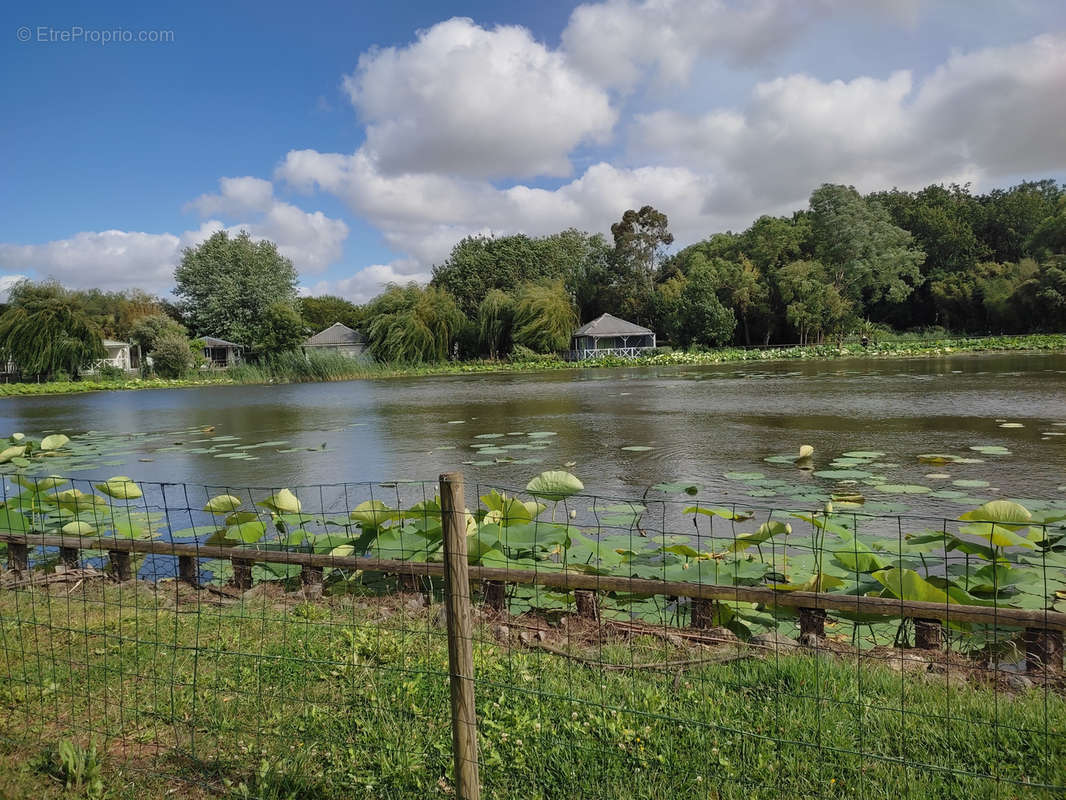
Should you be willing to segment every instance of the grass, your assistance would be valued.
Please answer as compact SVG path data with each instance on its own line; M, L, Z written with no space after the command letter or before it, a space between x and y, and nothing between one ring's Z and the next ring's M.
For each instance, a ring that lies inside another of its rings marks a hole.
M90 754L104 797L428 798L452 796L446 637L435 605L425 609L396 598L335 597L313 603L259 589L232 605L213 605L219 595L188 589L177 603L173 581L159 584L84 584L0 593L0 797L38 799L87 795L84 789L65 789L56 753ZM936 676L905 676L880 664L809 655L748 658L685 670L602 670L521 643L519 620L506 632L480 621L475 646L482 786L484 798L985 798L1051 798L1066 784L1066 701L1036 688L1015 697ZM676 660L680 646L662 637L644 637L585 645L584 653L610 663Z
M694 366L730 363L859 358L895 358L940 357L950 354L1024 351L1033 352L1066 351L1066 334L1032 334L1021 336L932 339L902 335L870 343L865 349L857 340L822 345L752 348L731 347L706 350L674 351L664 348L653 355L632 359L609 357L578 362L566 362L554 354L518 361L476 360L430 364L386 364L351 358L335 353L284 353L257 364L244 364L225 370L173 379L122 379L0 384L0 396L28 396L112 390L195 387L209 385L317 382L380 378L487 373L520 373L550 370L654 366Z

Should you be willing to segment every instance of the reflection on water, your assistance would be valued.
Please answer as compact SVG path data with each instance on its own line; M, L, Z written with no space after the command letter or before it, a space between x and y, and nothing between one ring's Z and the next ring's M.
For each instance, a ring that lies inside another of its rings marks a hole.
M749 487L723 477L727 471L752 469L824 486L826 481L762 460L812 443L822 465L848 450L884 450L882 473L896 483L920 483L931 468L917 463L916 454L937 452L973 455L970 446L1009 446L1011 456L988 456L985 463L952 466L953 478L990 480L989 494L1052 498L1066 482L1066 435L1066 427L1052 424L1066 420L1066 355L974 355L937 359L768 364L690 368L646 368L379 380L339 383L122 392L0 400L0 431L36 435L50 431L158 432L213 426L218 434L238 436L243 443L283 441L287 444L255 450L256 460L237 460L181 449L158 452L159 442L141 447L124 465L102 466L85 477L124 473L142 479L231 485L272 486L406 478L432 479L441 471L462 468L469 480L519 488L538 471L570 464L593 492L631 496L663 481L691 481L704 487L700 497L746 498ZM529 448L529 439L506 433L556 432L545 449ZM907 497L911 509L938 510L936 499ZM997 419L1023 423L1023 428L1000 429Z

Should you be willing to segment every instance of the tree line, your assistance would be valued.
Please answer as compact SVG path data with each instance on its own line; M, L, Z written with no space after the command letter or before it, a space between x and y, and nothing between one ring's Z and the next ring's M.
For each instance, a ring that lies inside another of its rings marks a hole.
M576 325L608 312L656 330L661 343L684 348L738 344L811 343L859 332L944 329L959 333L1016 333L1066 330L1066 189L1054 180L1040 180L975 195L968 186L931 185L918 191L889 190L863 195L848 186L826 184L813 191L807 208L783 217L761 216L742 232L723 231L673 253L667 216L651 206L626 211L607 236L571 229L547 236L466 237L434 271L429 285L391 285L364 306L335 296L299 297L295 266L270 242L219 231L197 247L186 249L176 270L173 301L138 291L68 290L53 282L16 284L0 316L0 359L31 377L73 376L104 354L103 337L135 342L163 375L178 375L196 367L201 358L195 337L212 336L240 344L253 360L293 350L310 334L337 322L362 330L376 359L394 363L432 362L453 358L498 358L564 350Z

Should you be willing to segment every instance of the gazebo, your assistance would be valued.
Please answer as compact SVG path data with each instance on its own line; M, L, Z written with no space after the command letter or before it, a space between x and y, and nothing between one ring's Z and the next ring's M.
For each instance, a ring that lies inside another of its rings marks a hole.
M214 368L225 368L239 364L241 360L242 346L216 337L205 336L200 338L204 346L203 353L209 367Z
M656 347L656 334L649 329L605 313L594 320L580 327L573 333L570 356L571 360L582 360L606 356L614 356L631 358L636 357Z
M319 332L305 341L303 345L305 352L310 350L334 352L352 358L358 358L363 356L367 346L366 338L362 333L336 321L333 325Z

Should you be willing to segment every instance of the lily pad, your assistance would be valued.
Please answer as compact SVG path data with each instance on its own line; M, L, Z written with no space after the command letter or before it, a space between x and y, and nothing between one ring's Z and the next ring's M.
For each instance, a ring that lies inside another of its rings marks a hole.
M811 473L816 477L840 480L847 479L861 479L870 477L872 473L863 470L847 469L838 469L834 470L822 470Z
M118 499L136 499L142 497L143 493L139 486L131 479L125 476L115 476L102 483L95 484L96 488L103 493L111 497Z
M987 455L1010 455L1011 451L1005 447L997 445L980 445L976 446L972 446L968 449Z
M988 481L973 479L963 479L961 480L956 480L952 481L952 485L964 488L984 488L990 485Z
M560 470L546 471L534 478L527 484L526 490L534 496L557 502L579 493L584 490L584 485L577 477L568 472Z
M628 446L624 446L620 449L624 451L636 452L640 452L652 450L653 448L649 446L637 445L632 445Z
M53 434L43 438L39 445L40 449L44 451L52 451L57 450L63 447L70 441L69 437L63 434Z
M765 477L764 473L758 472L727 472L723 475L728 479L738 481L751 481L763 479Z
M878 451L863 451L850 451L843 453L843 457L863 459L874 459L879 458L885 455L885 453Z

